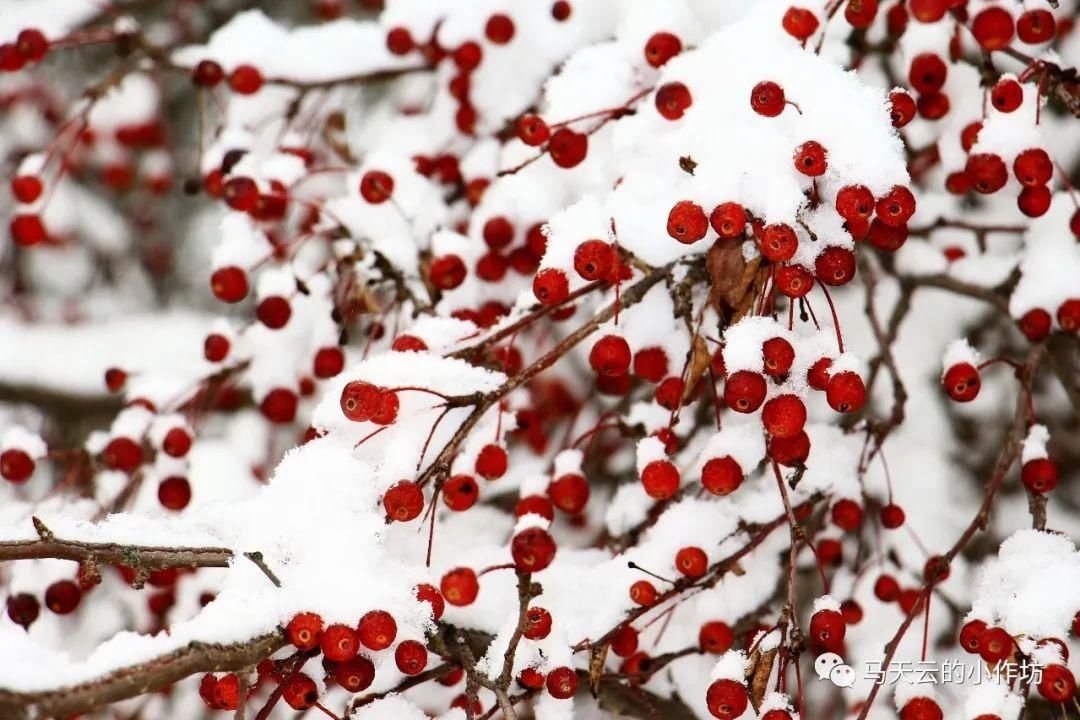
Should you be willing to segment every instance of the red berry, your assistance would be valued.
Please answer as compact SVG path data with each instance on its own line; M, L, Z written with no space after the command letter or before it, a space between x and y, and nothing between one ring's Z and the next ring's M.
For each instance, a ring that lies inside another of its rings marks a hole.
M110 440L102 454L102 458L108 469L131 473L143 463L143 453L141 445L130 438L121 436Z
M484 446L478 454L475 464L475 472L487 480L495 480L503 476L507 470L508 462L506 451L500 446L496 444L489 444Z
M570 17L571 11L571 4L565 0L557 0L552 5L551 14L554 19L559 22L564 22Z
M679 38L670 32L658 32L651 36L644 46L644 56L647 63L653 67L660 67L667 63L671 58L679 54L682 50L682 44Z
M44 597L45 606L54 613L60 615L67 615L74 611L81 601L82 593L76 583L69 580L61 580L53 583L47 587Z
M106 388L111 392L116 393L122 391L126 383L128 376L127 372L119 368L112 367L105 370L104 379Z
M1052 319L1049 313L1045 309L1039 308L1035 308L1025 313L1019 320L1019 326L1022 333L1032 342L1039 342L1049 335L1052 323Z
M260 404L260 411L271 423L284 424L290 423L295 419L298 402L298 398L295 392L287 388L278 387L271 390L263 399Z
M1015 78L1007 77L999 80L994 86L991 92L991 104L999 111L1005 113L1010 113L1014 111L1022 104L1023 98L1023 91L1019 82Z
M361 196L368 202L372 204L380 204L390 199L394 189L394 180L392 176L385 172L377 170L366 171L361 179L359 189Z
M576 166L582 162L587 155L588 145L588 136L563 127L553 133L548 143L548 151L554 163L559 167L568 169Z
M833 651L842 646L846 631L846 625L841 614L834 610L819 610L813 614L810 621L809 634L810 638L820 646Z
M894 577L886 574L882 574L876 580L874 586L874 594L880 601L888 603L897 600L900 594L900 588Z
M835 202L835 207L839 215L846 220L853 221L866 221L870 219L874 212L876 204L873 195L869 189L861 185L851 185L843 187L838 193Z
M550 522L554 519L554 505L548 498L540 495L530 495L520 499L515 506L515 517L520 518L527 514L535 514L544 518Z
M807 382L811 388L820 391L827 390L829 380L831 376L830 370L833 361L825 356L816 361L807 372Z
M589 486L583 475L575 473L569 473L561 476L548 485L547 494L554 506L567 513L573 515L580 513L584 508L589 497Z
M890 504L883 507L881 511L881 521L883 526L888 529L896 529L902 526L905 521L905 514L903 510L899 505L894 504Z
M6 609L8 617L15 623L26 629L40 616L40 604L36 597L28 593L10 594L6 601Z
M788 224L778 223L765 226L760 242L760 252L766 260L777 263L785 262L793 257L798 247L798 239L795 232Z
M911 13L919 22L926 23L931 23L936 22L942 19L950 6L949 0L909 0L909 8Z
M569 699L575 694L578 682L576 672L571 668L563 666L555 668L548 673L546 680L546 686L549 694L556 699Z
M461 258L455 254L449 254L433 259L430 269L430 278L433 285L440 290L451 290L461 286L467 274L467 270Z
M676 203L669 212L667 223L667 232L671 237L684 244L691 244L705 237L709 226L709 220L700 206L690 201L683 200Z
M192 73L192 82L201 87L216 87L224 78L225 74L223 69L220 64L212 60L205 59L197 63Z
M838 566L842 559L843 550L842 545L838 540L831 538L826 538L818 541L816 549L816 556L819 564L825 566Z
M562 270L555 268L546 268L537 273L533 283L533 293L540 303L546 305L553 305L563 302L569 294L569 286L567 276Z
M513 20L505 14L498 13L492 15L487 21L485 27L485 35L492 43L501 45L509 43L514 36L515 32L515 26Z
M932 699L925 697L915 697L908 701L903 707L900 713L900 720L942 720L943 714L937 703Z
M216 333L211 333L204 341L204 356L207 361L217 363L225 359L229 353L230 347L230 341L223 335Z
M867 28L873 21L876 16L878 8L878 0L849 0L845 8L845 18L854 28L861 29Z
M801 433L806 422L807 416L805 405L795 394L782 394L772 398L765 403L762 412L762 421L765 429L772 437L791 438Z
M775 337L764 342L762 348L764 363L764 373L777 379L787 374L790 369L795 357L794 349L786 339L779 337Z
M531 640L538 640L546 638L550 633L552 625L552 618L550 614L546 609L539 607L532 607L527 610L525 621L525 629L523 632L524 637Z
M515 232L513 224L504 216L494 216L486 221L482 231L482 235L485 242L492 250L498 250L504 248L513 241Z
M158 498L161 505L167 509L174 511L179 511L183 509L189 504L192 495L189 481L185 478L180 476L172 476L165 478L158 486Z
M890 115L893 126L897 128L901 128L907 125L914 117L916 113L916 105L915 101L910 94L902 90L894 90L889 94L890 108Z
M814 277L808 270L798 265L785 265L778 268L776 281L778 289L786 296L790 298L800 298L808 294L813 287Z
M318 699L318 692L314 681L305 674L293 674L282 683L282 697L289 706L296 710L305 710L313 706Z
M910 189L904 186L895 186L877 202L876 207L877 218L884 224L891 227L897 227L906 225L915 212L916 206L916 200Z
M545 681L544 675L535 669L536 668L524 668L517 677L517 682L527 689L534 690L538 690L544 687Z
M443 496L446 505L453 511L465 511L472 507L478 498L479 488L475 479L468 475L459 474L449 478L443 486Z
M249 289L247 275L244 270L236 266L225 266L214 271L211 277L211 289L213 293L219 300L229 303L238 303L246 297Z
M666 460L655 460L648 463L642 471L641 480L647 494L652 498L658 500L664 500L672 497L679 488L680 480L680 474L674 464Z
M976 40L984 50L991 51L1000 50L1008 46L1014 36L1014 21L1011 13L1002 7L992 6L979 12L974 18L971 25L971 30Z
M333 377L341 373L344 368L344 354L340 347L333 346L320 348L316 353L313 362L313 371L316 377L321 379L325 379Z
M834 504L831 510L831 516L832 522L846 532L854 532L862 525L863 513L861 506L852 500L846 498L838 501Z
M1062 329L1070 332L1074 332L1080 329L1080 299L1071 298L1063 302L1058 308L1056 314L1058 323Z
M661 86L657 91L655 98L655 103L657 110L664 119L675 121L681 118L685 112L693 103L692 95L686 85L680 82L672 82Z
M322 637L323 627L323 620L318 614L307 612L296 614L286 626L286 637L293 646L300 650L309 650L319 645Z
M1052 201L1052 195L1050 189L1046 186L1039 186L1037 187L1025 187L1018 197L1017 204L1022 213L1028 217L1039 217L1043 215L1048 211Z
M1057 486L1059 478L1059 472L1056 464L1048 458L1036 458L1024 463L1021 470L1021 480L1026 489L1032 494L1043 494L1051 491Z
M416 675L424 670L428 661L428 653L426 647L421 643L415 640L405 640L399 644L395 651L395 662L398 668L403 674L411 676ZM371 675L374 675L374 668Z
M391 614L382 610L374 610L366 613L359 622L357 634L360 642L367 648L374 651L386 649L392 645L397 633L397 627L396 622Z
M782 113L786 102L785 92L781 86L771 81L761 81L752 89L751 98L751 107L758 114L767 117L776 117Z
M0 71L5 72L14 72L19 70L25 65L26 60L19 52L14 43L4 43L0 45Z
M856 412L862 408L866 399L866 389L861 377L856 372L846 371L832 375L826 389L826 397L829 404L835 411L842 413Z
M991 153L971 154L966 163L965 171L971 180L973 189L982 194L991 194L1002 188L1008 180L1008 171L1000 156Z
M232 90L240 94L249 95L256 93L260 90L264 82L264 80L259 70L251 65L243 64L236 67L229 76L228 82Z
M747 220L745 209L739 203L731 202L725 202L715 207L710 216L710 224L719 237L725 239L734 239L743 234Z
M611 650L620 657L628 657L634 654L637 650L639 642L639 634L636 629L629 625L623 625L616 633L611 641Z
M928 95L938 93L944 85L948 73L948 69L944 61L936 53L928 52L919 54L913 58L910 66L908 79L912 87L921 94Z
M884 252L892 252L898 249L906 242L908 235L908 225L890 226L882 222L880 218L875 218L871 224L867 238L874 247Z
M39 62L44 58L49 48L49 43L44 34L39 30L35 28L27 28L20 31L17 36L15 43L15 47L18 53L28 62Z
M819 25L819 20L813 12L807 9L791 6L786 11L782 19L782 26L787 33L800 41L804 41L813 35Z
M701 484L711 493L722 496L734 492L740 485L744 478L744 473L738 462L730 456L717 457L707 461L702 469Z
M429 584L424 583L416 586L415 591L416 598L420 601L429 603L431 607L433 621L437 622L441 617L445 608L445 603L442 595L438 589Z
M748 698L745 686L741 683L728 679L721 679L713 682L709 687L706 694L706 701L708 709L712 715L720 720L735 720L743 715L748 705Z
M528 146L535 147L541 145L549 139L550 135L550 129L546 122L540 117L536 115L528 114L521 117L518 121L516 127L516 134L519 139Z
M418 517L424 507L424 500L423 491L417 483L403 479L390 487L383 496L383 504L387 517L391 520L399 522L408 522Z
M848 599L841 604L841 613L847 626L857 624L863 619L863 611L860 605L856 601Z
M333 669L334 679L342 688L351 693L358 693L368 688L374 680L375 670L373 663L365 657L357 656L351 659L336 664Z
M764 400L767 390L766 382L760 374L746 370L735 372L727 378L724 390L724 399L727 405L737 412L750 413L758 409Z
M657 601L658 595L656 588L648 581L644 580L638 580L633 583L629 590L629 595L632 601L641 606L648 607L652 606Z
M1061 664L1051 664L1044 667L1041 680L1038 684L1039 693L1051 703L1065 703L1074 697L1077 688L1074 676L1066 666Z
M922 117L928 120L939 120L948 114L951 107L951 103L948 96L945 93L937 92L921 95L917 103L917 110Z
M25 451L17 448L10 448L0 453L0 476L12 483L22 483L29 479L34 471L36 463L32 457Z
M41 179L35 175L22 175L14 178L11 182L12 193L20 203L32 203L40 196L43 190L43 185Z
M267 327L275 330L284 327L288 322L291 316L291 306L286 298L279 296L269 296L260 301L256 308L256 317Z
M1019 39L1026 44L1039 44L1053 39L1057 29L1055 17L1049 10L1038 8L1023 13L1017 21L1016 29Z
M704 575L707 570L708 564L708 559L706 553L699 547L691 546L682 548L676 553L675 562L676 569L685 576L691 578L698 578Z
M400 27L389 29L387 34L386 43L388 50L395 55L405 55L412 51L415 47L415 43L408 29Z
M1004 660L1012 654L1014 644L1012 636L1002 628L987 627L979 638L978 652L984 661L991 665Z
M666 377L669 369L669 362L665 351L659 347L648 347L640 350L634 354L633 363L634 374L650 382L656 383Z
M785 438L769 437L767 444L769 456L782 465L789 467L796 467L804 464L809 455L810 447L809 438L805 431L791 438Z
M192 439L187 430L181 427L174 427L167 432L162 443L162 448L165 453L171 457L180 458L185 456L188 452L192 444Z
M805 175L812 177L819 177L824 174L827 168L827 151L821 144L813 140L804 143L797 148L794 157L794 165L796 170Z
M451 570L444 575L440 583L440 590L445 601L456 606L466 606L475 601L479 591L478 579L474 571L466 567L460 567Z
M33 246L46 241L48 234L40 217L35 214L16 214L10 222L9 227L13 241L20 246L27 247Z
M359 643L355 630L343 624L333 624L326 628L321 635L320 644L321 649L326 659L335 662L343 662L356 657L359 649Z
M574 267L578 274L587 281L602 280L610 277L614 267L619 261L614 247L610 244L601 240L591 239L582 243L576 248L574 256Z
M732 628L726 623L722 621L710 621L703 624L699 632L699 646L705 652L718 655L726 652L732 647L734 640L734 634Z
M1040 187L1049 183L1052 178L1054 170L1053 162L1047 152L1041 148L1030 148L1019 153L1014 161L1013 170L1018 182L1027 187Z
M555 543L550 534L540 528L535 527L526 529L514 536L511 543L511 554L518 572L538 572L547 568L553 560L557 549Z
M625 339L617 335L606 335L598 340L592 347L589 354L589 361L592 368L598 375L610 377L619 377L625 375L629 370L632 357L629 346Z
M943 386L951 399L957 402L971 402L978 394L981 386L981 382L978 370L972 364L964 362L955 364L946 371L943 378Z

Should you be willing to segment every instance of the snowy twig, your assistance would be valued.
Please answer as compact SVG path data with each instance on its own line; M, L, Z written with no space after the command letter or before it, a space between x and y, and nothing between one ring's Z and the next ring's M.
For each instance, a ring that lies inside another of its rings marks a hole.
M145 568L152 570L168 568L228 567L233 553L226 548L206 547L163 547L86 542L60 539L50 535L46 540L39 528L39 540L0 541L0 561L50 558L84 562L92 559L98 563L120 566Z

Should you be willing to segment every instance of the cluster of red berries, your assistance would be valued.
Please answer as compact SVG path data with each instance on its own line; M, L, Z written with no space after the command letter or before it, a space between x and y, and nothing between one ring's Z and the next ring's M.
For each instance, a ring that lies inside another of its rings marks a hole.
M964 650L972 654L978 654L989 666L996 666L1000 663L1013 662L1022 654L1018 641L1003 628L991 626L981 620L975 619L964 624L960 631L959 643ZM1073 698L1077 688L1074 676L1065 664L1049 664L1042 668L1042 674L1038 686L1039 693L1051 703L1063 703ZM1068 661L1068 648L1060 638L1049 638L1039 642L1040 645L1050 643L1060 648L1063 658ZM1073 621L1074 633L1080 623L1080 612Z
M1048 310L1039 306L1026 312L1020 319L1018 324L1021 331L1031 342L1039 342L1045 339L1051 332L1054 319ZM1066 298L1057 308L1055 314L1058 327L1064 331L1074 333L1080 332L1080 297ZM1074 217L1074 221L1077 226L1073 233L1080 239L1080 209Z
M227 80L229 87L235 92L242 95L253 95L261 89L266 81L259 69L249 64L239 64L228 75ZM192 71L191 79L194 84L203 88L214 88L227 78L225 72L220 64L215 61L206 59L199 62Z
M19 32L14 42L0 44L0 72L16 72L29 63L36 63L42 61L48 52L50 45L44 34L40 30L33 28L26 28Z

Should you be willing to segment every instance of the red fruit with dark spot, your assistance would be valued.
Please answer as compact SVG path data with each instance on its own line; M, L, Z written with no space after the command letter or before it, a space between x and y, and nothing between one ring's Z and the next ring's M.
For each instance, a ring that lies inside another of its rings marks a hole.
M297 393L287 388L278 387L271 390L263 399L260 404L260 412L270 421L277 424L284 424L291 423L295 418L297 410L298 400Z
M709 227L709 220L700 206L690 201L683 200L678 202L671 208L667 221L667 232L671 237L684 244L691 244L705 237Z
M672 82L661 86L657 91L655 98L655 105L662 118L673 121L682 118L685 112L693 103L692 95L686 85L680 82Z
M10 448L0 453L0 474L4 479L16 484L24 482L30 478L34 471L36 464L34 459L24 450L17 448Z
M511 554L516 567L519 572L539 572L547 568L553 560L557 550L555 542L549 533L539 527L531 527L515 535L511 542Z
M370 660L362 656L358 656L346 661L336 664L333 670L334 679L342 688L351 693L357 693L366 689L372 684L375 674L375 668Z
M730 456L724 456L717 458L713 458L707 461L702 470L701 482L704 488L713 494L722 496L734 492L741 484L744 478L744 473L738 462Z
M540 495L530 495L522 498L515 504L515 517L520 518L530 513L538 515L544 518L550 522L554 519L554 505L548 498Z
M501 13L491 15L485 24L485 35L492 43L500 45L509 43L515 35L515 25L512 19L508 16Z
M360 194L366 201L372 204L380 204L390 199L394 189L394 180L392 176L385 172L377 170L369 170L362 176L359 187Z
M856 372L846 371L831 375L826 390L826 400L835 411L842 413L856 412L862 408L866 399L866 389L862 379Z
M787 374L795 358L794 349L786 339L779 337L775 337L764 342L762 348L765 374L778 378Z
M365 613L358 625L357 634L360 642L367 648L374 651L379 651L390 647L396 638L397 630L396 621L390 613L382 610L375 610Z
M628 373L632 358L630 347L623 337L616 335L606 335L598 340L592 347L589 354L589 364L598 375L609 377L620 377Z
M1019 82L1015 78L1007 77L999 80L991 90L991 103L999 112L1010 113L1019 108L1023 101L1023 91Z
M448 254L436 258L432 261L430 269L430 278L433 285L443 291L455 289L462 284L467 274L467 269L460 256L453 254Z
M727 405L737 412L750 413L758 409L764 400L767 390L766 382L760 373L743 370L731 374L726 380L724 390L724 399Z
M523 632L524 637L531 640L540 640L545 638L549 635L552 625L552 618L549 612L545 609L541 607L532 607L527 610L525 621L525 629Z
M8 595L6 602L6 609L8 617L15 623L26 629L40 616L40 604L36 597L27 593Z
M311 650L320 644L323 630L323 620L317 613L306 612L295 615L286 626L286 637L293 646L300 650Z
M762 412L762 422L765 429L771 436L781 438L791 438L802 432L807 419L807 414L805 406L801 399L792 394L782 394L772 398L765 403Z
M628 657L633 655L637 650L639 643L639 634L637 630L629 625L623 625L615 634L611 641L611 650L620 657Z
M69 580L62 580L51 583L46 590L44 597L44 604L52 612L59 615L67 615L74 611L81 601L82 593L76 583Z
M679 54L682 50L681 40L675 35L669 32L658 32L651 36L644 46L644 56L647 63L653 67L660 67L667 63L671 58Z
M664 500L673 496L680 486L680 474L674 464L666 460L655 460L648 463L642 471L641 480L647 494L655 500Z
M403 479L390 487L383 496L383 503L386 514L390 520L400 522L408 522L419 516L424 506L424 500L423 491L417 483Z
M709 219L712 227L721 239L733 239L742 235L745 229L747 218L745 210L739 203L731 202L726 202L714 207Z
M813 12L807 9L791 6L786 10L782 20L782 26L786 32L798 40L803 42L813 35L819 26L819 20Z
M549 694L556 699L570 699L576 692L578 681L576 673L572 668L566 667L557 667L549 672L546 679L546 686Z
M228 80L230 86L233 91L245 95L250 95L258 92L262 87L264 80L259 70L252 65L243 64L236 67L230 74Z
M805 431L791 438L784 438L770 437L767 442L768 455L782 465L789 467L796 467L805 463L810 451L810 441L808 436Z
M555 268L546 268L537 273L533 283L533 293L540 303L546 305L553 305L563 302L569 294L569 284L566 275L562 270Z
M810 387L815 390L822 391L827 390L828 384L831 377L830 371L832 364L832 359L824 357L816 361L807 372L807 381Z
M1077 688L1075 678L1067 666L1060 664L1050 664L1043 668L1042 677L1038 685L1039 693L1051 703L1065 703L1074 697Z
M479 487L475 479L469 475L459 474L449 478L443 486L443 496L445 504L452 510L458 512L467 510L475 504L479 494Z
M820 253L815 260L815 271L818 278L822 283L832 286L841 286L847 283L854 277L856 270L856 264L854 254L851 250L838 246L830 246Z
M848 599L841 604L841 613L847 626L857 624L863 619L863 611L861 606L856 601Z
M656 602L658 595L656 588L648 581L644 580L638 580L633 583L629 590L629 595L632 601L641 606L646 607L650 607Z
M884 252L892 252L900 248L906 242L909 233L907 225L890 226L882 222L879 218L875 218L870 226L867 239L874 247Z
M1074 332L1080 329L1080 299L1072 298L1063 302L1058 308L1056 314L1058 323L1062 329L1070 332Z
M727 652L732 646L734 642L734 634L732 628L726 623L722 621L710 621L703 624L699 631L699 647L705 652L717 655Z
M229 303L238 303L248 295L249 286L246 272L237 266L226 266L213 271L210 282L212 292L219 300Z
M428 660L428 653L426 647L421 643L415 640L405 640L399 644L395 651L395 662L399 670L405 675L412 676L419 674L426 668Z
M810 177L819 177L824 174L827 169L827 151L819 142L811 140L804 143L797 148L794 157L794 168L801 173Z
M690 578L698 578L704 575L708 566L708 559L706 553L699 547L692 546L682 548L676 553L675 562L676 569L683 575Z
M223 69L220 64L212 60L201 60L195 67L192 72L192 82L201 87L211 88L217 86L224 80L225 74Z
M953 365L945 372L943 379L943 385L950 398L957 402L969 402L975 399L979 392L981 386L981 382L978 369L969 363L964 362Z
M655 397L656 402L662 407L672 411L681 406L684 393L685 385L682 379L678 377L670 377L663 380L656 388Z
M785 92L781 86L771 81L761 81L752 90L750 103L753 110L760 115L767 117L776 117L782 113L786 102Z
M1005 660L1012 654L1014 646L1013 638L1008 632L1001 628L995 627L987 627L978 639L978 650L980 657L986 662L992 664Z
M743 715L747 708L749 699L744 685L731 679L720 679L715 681L709 686L706 696L707 707L711 714L719 720L735 720Z
M588 147L588 136L563 127L553 133L548 143L548 152L553 162L559 167L566 169L574 167L581 163L586 158Z
M466 567L461 567L450 570L442 578L440 584L440 590L445 601L456 606L466 606L475 601L479 591L478 579L474 571Z
M119 368L111 367L105 370L104 378L105 386L110 392L117 393L124 389L128 376L127 372Z
M839 215L846 220L853 221L861 220L865 221L871 218L875 210L876 203L872 192L863 185L850 185L844 187L838 192L835 202L835 207Z
M785 265L778 268L776 280L778 289L786 296L790 298L800 298L808 294L813 287L814 277L807 269L799 265Z
M916 210L916 199L909 188L900 185L894 187L878 201L875 208L878 219L884 224L891 227L897 227L906 225Z
M902 90L893 90L889 96L891 121L894 127L901 128L907 125L915 116L917 108L916 103L909 93Z
M1057 486L1059 479L1059 473L1057 465L1048 458L1036 458L1024 463L1021 470L1021 480L1026 489L1032 494L1043 494L1051 491Z
M1012 39L1015 31L1015 25L1012 14L1002 7L992 6L979 12L974 18L971 25L971 31L979 45L985 50L990 51L1000 50L1008 46Z
M1043 8L1037 8L1023 13L1016 22L1016 31L1019 39L1026 44L1040 44L1052 40L1056 34L1057 24L1054 16L1050 11Z
M910 66L908 78L911 85L919 94L928 95L938 93L943 86L948 74L948 68L944 61L936 53L928 52L919 54L913 58Z
M765 227L760 240L760 252L766 260L777 263L785 262L793 257L798 247L798 239L795 232L789 225L782 223L776 223Z
M846 624L840 612L828 609L816 611L810 619L809 634L811 640L821 647L835 652L837 648L841 648L846 632Z
M575 473L569 473L561 476L548 485L547 494L553 505L568 514L575 515L583 510L589 498L589 486L583 475Z
M551 134L550 129L546 122L540 117L536 115L528 114L521 117L518 121L516 127L516 134L519 139L528 146L535 147L541 145L548 140Z
M1018 181L1026 187L1040 187L1049 183L1053 176L1054 168L1053 162L1047 152L1041 148L1030 148L1019 153L1013 162L1013 171Z
M611 244L597 239L591 239L582 243L576 248L574 256L574 267L576 271L584 280L591 281L605 279L610 276L613 268L618 261L617 253Z
M947 115L951 107L949 96L941 92L921 95L917 103L917 108L919 115L928 120L932 121L941 119Z
M423 583L416 586L415 591L415 595L418 600L422 602L428 602L431 606L432 618L436 623L441 617L445 608L445 603L442 595L439 590L430 584Z
M364 422L370 420L378 409L382 392L376 385L359 380L349 382L343 389L340 398L340 406L344 415L350 420L356 422Z
M320 640L320 647L326 659L335 662L343 662L356 657L359 649L359 643L355 630L343 624L332 624L323 631Z
M213 691L214 704L216 709L225 710L236 710L239 703L239 678L233 673L228 673L218 679L214 686Z
M281 685L282 691L281 697L293 710L305 710L313 706L318 699L317 687L311 678L303 674L294 674L285 679Z
M853 532L861 526L863 517L863 512L861 506L853 500L845 498L838 501L832 506L831 513L832 522L846 532Z
M971 181L973 190L982 194L991 194L1001 189L1006 183L1008 179L1008 170L1000 156L992 153L980 153L969 156L965 167L965 171Z
M904 511L899 505L894 504L890 504L883 507L881 511L881 521L883 526L888 529L896 529L904 525L906 517Z
M477 474L489 481L498 479L504 475L508 466L508 460L506 452L502 447L496 444L487 444L478 453L474 468Z

